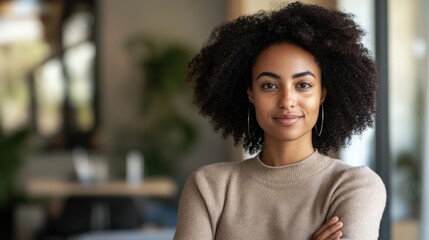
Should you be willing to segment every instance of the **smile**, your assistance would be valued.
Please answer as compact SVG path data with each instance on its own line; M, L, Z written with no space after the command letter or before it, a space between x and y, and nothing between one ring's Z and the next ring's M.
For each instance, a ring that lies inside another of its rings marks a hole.
M282 116L277 116L273 117L274 120L282 125L289 126L294 124L302 118L302 116L294 115L280 115Z

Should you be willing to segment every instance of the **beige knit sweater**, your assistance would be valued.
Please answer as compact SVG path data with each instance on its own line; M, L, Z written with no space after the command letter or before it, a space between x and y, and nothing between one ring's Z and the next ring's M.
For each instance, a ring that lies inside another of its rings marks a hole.
M258 157L236 163L219 163L203 167L190 176L184 188L179 208L178 223L174 240L204 240L209 239L230 240L253 240L287 239L308 240L326 220L335 215L344 223L343 232L343 239L364 240L378 239L379 227L386 200L386 192L385 187L379 176L367 167L353 167L336 160L320 154L316 151L306 159L298 163L281 167L271 167L263 164Z

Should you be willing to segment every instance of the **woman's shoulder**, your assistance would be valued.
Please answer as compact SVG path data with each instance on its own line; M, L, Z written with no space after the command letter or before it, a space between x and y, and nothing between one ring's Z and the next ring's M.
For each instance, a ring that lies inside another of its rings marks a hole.
M354 166L343 162L343 161L337 159L333 159L335 160L332 168L333 174L337 180L341 184L346 184L343 186L349 186L354 183L358 183L363 186L371 188L377 188L381 190L385 191L385 186L382 180L379 175L367 166Z
M344 224L342 231L346 239L377 239L379 224L386 205L387 196L385 186L382 180L373 170L366 166L353 166L337 160L333 165L335 170L331 179L330 197L328 213L329 216L338 216Z
M194 171L193 175L210 175L225 174L234 171L238 168L239 168L242 162L217 162L219 163L214 163L206 165L200 167L196 170Z
M335 169L343 174L349 175L351 177L361 177L365 176L366 177L376 178L378 179L379 177L372 169L367 166L362 165L358 166L348 164L341 160L337 159L335 159Z
M194 171L188 178L185 185L184 190L186 193L189 189L193 189L199 194L205 198L213 200L210 201L222 202L229 187L231 182L239 178L242 162L222 162L220 163L216 163L203 166Z
M222 162L209 164L204 166L200 167L191 174L188 180L192 180L198 183L215 183L219 184L226 181L239 173L239 170L243 164L243 161L239 162Z

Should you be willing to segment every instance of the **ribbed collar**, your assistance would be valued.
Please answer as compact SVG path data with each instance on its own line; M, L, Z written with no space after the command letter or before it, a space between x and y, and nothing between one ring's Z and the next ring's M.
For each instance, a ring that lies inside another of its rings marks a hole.
M321 154L317 151L316 151L300 162L284 166L279 167L275 167L269 166L263 163L259 157L259 154L255 157L244 162L245 169L250 171L252 177L259 181L263 183L274 184L282 184L295 181L302 180L311 176L325 169L335 162L335 160Z

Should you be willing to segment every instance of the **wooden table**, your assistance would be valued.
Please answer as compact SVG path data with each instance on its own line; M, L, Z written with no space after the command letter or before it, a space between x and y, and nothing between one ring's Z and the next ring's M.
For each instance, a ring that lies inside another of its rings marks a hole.
M177 190L177 185L172 179L165 177L159 177L155 178L148 178L141 182L137 183L128 183L124 181L111 181L99 183L85 184L73 181L67 181L56 179L34 179L29 181L26 186L26 193L31 197L42 198L46 198L50 200L48 210L50 216L59 216L63 208L64 200L73 197L82 197L92 199L92 206L89 213L90 219L90 229L95 231L104 230L109 230L111 227L111 212L109 204L106 198L117 197L126 198L143 197L170 198L175 197Z
M78 182L58 180L56 179L35 179L29 181L26 187L26 191L30 196L39 197L53 197L57 198L75 196L132 196L155 197L164 197L162 198L174 197L177 192L177 185L172 179L165 177L159 177L155 178L149 178L139 183L129 183L122 181L111 181L99 183L94 183L85 185Z

